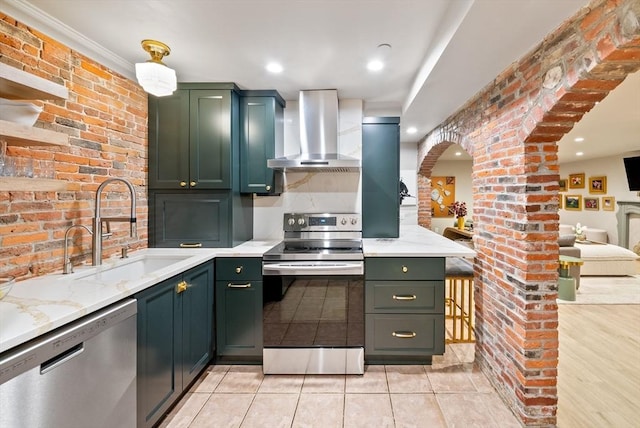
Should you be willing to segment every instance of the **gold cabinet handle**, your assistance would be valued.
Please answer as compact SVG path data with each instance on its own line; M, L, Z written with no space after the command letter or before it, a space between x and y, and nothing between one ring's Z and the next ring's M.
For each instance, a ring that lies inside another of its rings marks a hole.
M188 184L190 184L190 187L194 187L198 184L196 183L198 182L192 181Z
M251 283L242 284L238 284L228 283L228 288L251 288Z
M179 183L181 187L186 187L187 185L188 184L184 181L182 181Z
M392 336L399 338L412 338L416 337L416 333L412 331L394 331L392 334Z
M403 301L410 300L416 300L418 296L414 295L395 295L394 293L393 298L395 300Z
M408 271L408 267L404 265L402 267L402 271L403 273L407 273Z
M202 243L181 243L179 244L180 248L200 248L202 247Z
M267 191L270 191L271 190L271 186L269 185L267 185L266 188Z
M187 282L186 281L182 281L178 283L176 287L176 293L179 294L187 290L188 286Z
M237 266L235 269L236 274L241 274L243 269L243 266Z

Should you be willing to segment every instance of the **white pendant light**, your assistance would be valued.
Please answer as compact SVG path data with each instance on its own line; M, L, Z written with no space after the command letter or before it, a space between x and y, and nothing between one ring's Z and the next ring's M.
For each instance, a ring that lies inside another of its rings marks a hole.
M146 39L141 42L142 48L151 55L151 59L143 63L135 63L137 81L143 88L148 93L159 97L171 95L177 88L177 80L175 70L168 67L162 62L162 58L170 54L170 48L165 44L158 41Z

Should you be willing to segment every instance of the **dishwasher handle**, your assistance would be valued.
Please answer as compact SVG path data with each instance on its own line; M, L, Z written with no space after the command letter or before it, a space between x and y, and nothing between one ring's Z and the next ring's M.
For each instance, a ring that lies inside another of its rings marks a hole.
M72 347L62 352L58 355L44 362L40 366L40 374L43 375L47 373L64 364L70 360L81 354L84 350L84 342Z

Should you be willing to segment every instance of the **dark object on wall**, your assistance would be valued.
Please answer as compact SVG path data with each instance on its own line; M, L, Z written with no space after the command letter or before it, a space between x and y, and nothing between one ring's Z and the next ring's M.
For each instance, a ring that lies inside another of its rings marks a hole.
M629 189L631 191L640 191L640 155L635 157L625 158L623 159L625 167Z
M400 189L400 204L402 204L402 201L406 198L415 198L415 196L410 195L409 192L408 188L401 178L399 183Z

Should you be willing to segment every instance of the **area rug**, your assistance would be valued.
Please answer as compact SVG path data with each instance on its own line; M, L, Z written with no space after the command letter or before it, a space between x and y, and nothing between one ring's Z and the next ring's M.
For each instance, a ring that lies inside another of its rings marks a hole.
M589 276L585 277L581 277L580 287L577 291L575 301L568 301L557 299L557 304L586 304L590 305L603 304L640 304L640 274L633 276L609 277L595 277Z

